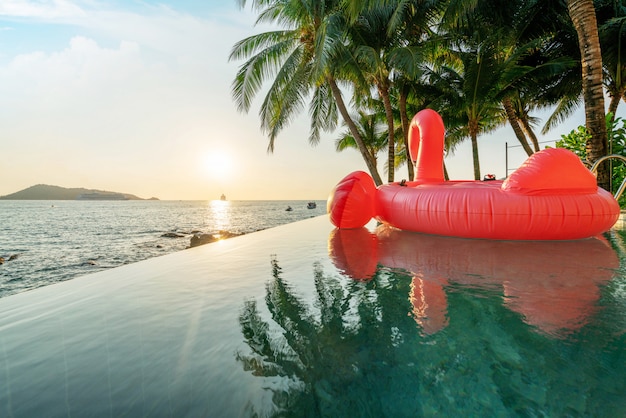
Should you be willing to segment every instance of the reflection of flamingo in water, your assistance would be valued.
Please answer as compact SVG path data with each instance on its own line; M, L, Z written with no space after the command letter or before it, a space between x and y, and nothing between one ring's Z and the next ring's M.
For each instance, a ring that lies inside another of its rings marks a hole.
M599 286L613 279L613 270L619 266L618 258L607 242L600 238L571 241L548 242L542 241L495 241L452 238L412 233L381 225L373 234L367 229L334 229L329 238L329 249L332 260L338 268L354 279L367 280L375 275L378 265L406 270L413 275L410 298L413 305L413 314L425 333L432 334L448 325L446 286L452 283L482 287L495 286L502 288L506 307L523 315L525 321L550 335L565 335L580 329L594 312L600 295Z

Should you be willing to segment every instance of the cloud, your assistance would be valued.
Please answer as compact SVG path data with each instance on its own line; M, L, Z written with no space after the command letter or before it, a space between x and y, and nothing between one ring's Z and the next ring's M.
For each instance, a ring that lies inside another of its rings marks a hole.
M65 25L75 28L75 34L63 47L56 50L38 50L24 51L9 59L7 65L0 68L0 77L5 87L25 98L31 95L42 97L55 90L63 96L81 94L87 90L99 89L104 97L112 86L124 85L129 93L151 87L157 90L184 86L192 92L205 89L210 83L228 87L235 71L236 64L226 62L232 42L240 37L236 29L215 19L202 19L164 7L149 7L151 13L139 14L126 11L100 8L84 9L66 1L31 2L11 0L0 3L0 14L29 17L58 16L73 18L80 16L70 23L66 20Z
M234 42L244 36L240 29L212 18L199 18L157 6L144 15L120 10L91 9L69 26L75 28L75 34L59 47L21 52L8 60L0 69L0 121L8 146L4 151L23 156L27 149L41 149L59 157L68 150L88 150L104 159L114 159L116 150L149 149L153 156L174 157L184 148L193 149L198 142L211 138L226 137L234 119L241 121L230 98L230 85L238 63L227 63L228 51ZM252 116L248 121L256 127L258 121ZM23 15L27 12L26 2L21 2ZM60 6L58 2L47 3L47 7ZM172 141L180 146L171 150ZM31 14L45 15L42 11Z
M69 45L64 50L53 52L37 51L16 56L6 67L0 68L0 83L4 97L0 99L0 106L6 106L5 112L27 114L34 116L47 114L52 115L59 114L56 118L63 119L64 113L71 109L75 113L81 113L77 108L77 103L91 102L90 108L97 108L99 103L103 105L107 103L106 97L116 92L121 86L132 89L133 83L141 80L146 68L141 56L141 50L138 44L121 40L116 48L104 48L92 39L76 35L69 41ZM88 110L84 105L78 109Z
M85 13L83 9L73 2L63 0L41 1L15 0L3 0L0 4L0 16L9 17L44 19L73 18L84 17Z

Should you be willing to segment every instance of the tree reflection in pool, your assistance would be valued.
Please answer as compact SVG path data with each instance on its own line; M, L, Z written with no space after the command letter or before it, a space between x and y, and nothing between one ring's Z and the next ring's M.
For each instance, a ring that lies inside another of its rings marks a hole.
M276 256L271 260L272 276L266 286L265 308L252 299L245 301L239 319L248 351L236 354L244 369L270 382L275 416L420 416L443 415L521 416L532 415L559 416L617 415L626 408L624 379L626 350L623 323L612 321L604 313L612 301L602 296L620 263L610 244L600 239L545 243L472 240L429 236L380 227L373 233L366 229L332 231L328 247L333 265L314 264L315 300L307 300L285 278Z

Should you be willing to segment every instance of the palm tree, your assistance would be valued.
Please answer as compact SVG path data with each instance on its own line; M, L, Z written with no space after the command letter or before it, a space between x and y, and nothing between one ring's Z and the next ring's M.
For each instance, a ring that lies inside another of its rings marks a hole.
M533 154L533 149L531 149L526 137L523 126L522 122L518 116L516 109L513 104L511 97L505 97L502 102L508 121L512 128L518 140L527 154L529 156Z
M565 9L539 1L484 0L471 2L451 2L444 19L443 29L452 41L443 54L452 70L447 77L454 80L456 93L459 97L453 100L467 116L467 135L472 139L475 174L476 179L480 179L475 135L481 131L479 120L489 114L483 106L491 107L491 122L498 124L499 111L505 115L528 156L538 149L538 142L531 127L532 119L528 113L530 109L552 104L546 100L554 85L563 86L563 73L568 73L574 63L571 58L558 54L560 41L555 38L559 27L553 22ZM530 146L527 136L533 142L534 150Z
M375 162L380 151L384 150L387 146L388 139L387 132L385 128L385 121L381 121L380 113L372 112L371 113L364 110L358 110L358 117L352 117L356 124L359 132L372 158ZM358 147L349 129L340 134L336 141L336 150L339 152L349 148L358 148Z
M624 30L626 25L626 17L612 19L600 28L600 33L604 66L604 74L605 86L610 98L608 113L615 115L619 104L623 97L626 91L626 57L622 57L622 33L626 34ZM618 42L614 42L616 38Z
M537 104L526 99L526 96L522 96L521 94L517 94L512 102L516 116L525 134L525 136L529 138L533 146L533 152L536 152L540 150L539 142L533 127L539 122L538 118L531 116L530 113L531 108L536 108Z
M586 126L592 137L587 144L587 157L589 161L595 161L608 153L608 143L605 119L603 88L603 79L602 58L595 10L593 0L567 0L568 12L577 33L581 57L582 77L582 88L585 107ZM599 167L597 177L599 186L608 190L610 186L610 175L608 171L608 164L603 164Z
M428 64L428 57L425 55L425 63L419 66L421 74L417 77L401 72L400 66L397 67L393 81L393 87L391 91L391 102L395 105L393 109L394 113L394 118L399 129L396 129L395 137L396 139L396 169L406 162L407 165L408 179L414 179L414 166L412 161L408 144L408 140L410 119L421 110L426 108L430 108L444 93L434 85L429 84L427 76L430 70ZM446 124L446 128L449 132L453 121L447 118L447 114L443 114Z
M604 74L604 82L607 93L610 97L610 101L607 113L616 114L617 108L626 91L626 9L621 2L602 0L594 2L596 11L596 15L599 27L598 29L602 55Z
M388 31L401 31L405 43L410 48L399 48L394 51L392 64L394 68L392 84L395 92L397 107L402 134L398 149L404 151L400 159L407 162L408 179L414 179L414 167L412 163L408 145L409 123L412 116L422 109L426 108L441 93L424 82L430 59L431 46L430 41L434 35L433 22L439 22L442 14L445 9L444 1L435 0L431 1L413 2L405 0L397 3L396 10L398 11L390 22Z
M355 90L359 92L365 92L374 85L379 98L383 104L388 128L388 182L394 182L395 147L393 110L390 98L391 80L393 69L390 64L390 54L394 48L399 47L401 38L398 37L398 33L388 34L388 23L394 12L393 6L380 6L363 12L350 28L350 37L356 59L359 64L359 69L366 84Z
M233 84L233 94L240 111L246 112L266 81L271 83L260 109L261 127L269 136L268 153L273 151L277 135L308 104L311 120L310 143L315 144L320 138L320 132L335 130L340 114L377 185L382 183L375 161L344 100L344 91L353 92L354 105L364 98L377 97L382 101L387 125L389 181L393 181L396 151L408 148L396 139L396 125L400 124L406 133L408 103L414 87L429 82L446 95L427 105L445 113L446 126L454 120L454 138L464 135L472 140L475 178L480 179L477 136L502 124L506 116L529 154L538 149L528 111L559 101L558 110L567 112L574 109L578 96L585 99L587 124L592 135L588 145L588 159L594 160L607 153L602 92L602 69L593 2L589 0L568 0L566 10L560 2L497 0L450 1L443 17L439 15L442 0L385 0L357 2L353 0L251 0L251 4L259 13L259 22L279 23L284 29L256 35L241 41L232 48L231 59L248 59L240 68ZM605 84L614 99L624 96L621 58L622 20L608 21L603 13L607 37L619 42L605 42L607 51ZM591 78L584 76L570 82L579 71L566 68L565 57L570 56L568 39L573 33L571 26L559 27L559 20L569 14L581 45L590 44L591 48L580 48L575 54L582 54L580 69L590 70ZM447 58L428 69L424 49L430 37L438 39L437 54ZM596 0L604 9L610 4L614 7L613 18L625 15L615 1ZM601 186L609 176L601 166L597 181ZM431 33L433 29L455 41L446 43ZM561 72L546 64L560 58ZM465 128L460 130L456 124L465 118ZM531 74L536 88L528 87ZM555 117L548 120L547 127L559 118ZM533 148L528 144L527 135L533 143ZM247 0L237 0L242 7Z
M395 167L395 132L394 103L392 103L392 94L395 82L402 79L416 81L421 71L421 65L424 60L420 48L425 36L429 31L438 15L440 0L421 0L417 1L397 0L374 2L363 2L360 7L354 2L349 2L348 12L352 11L352 22L349 27L349 41L354 53L355 59L358 64L356 80L360 80L363 84L354 83L355 92L367 97L374 91L384 106L388 136L388 167ZM388 182L394 182L394 170L388 170ZM408 127L408 118L405 114L401 121ZM412 166L409 165L409 175L412 179ZM402 107L406 101L395 104ZM400 96L401 100L405 100L407 96ZM405 143L403 148L408 149Z
M515 83L510 86L510 91L503 100L503 105L510 123L520 143L529 156L533 153L540 150L538 139L532 126L538 124L538 119L530 115L530 111L539 108L545 108L553 104L555 100L546 100L546 91L564 80L563 74L572 74L568 71L576 65L576 61L566 56L553 57L544 52L551 48L553 43L552 36L545 39L536 39L524 45L515 43L514 49L519 58L517 71L526 71L522 69L527 68L526 74Z
M626 11L620 2L609 0L596 0L594 3L595 13L602 57L602 75L604 87L610 98L608 110L609 114L614 114L620 101L624 96L626 89L625 75L626 71L622 56L622 51L626 42L626 33L624 33L624 18ZM583 94L583 84L581 52L587 48L580 48L579 33L574 27L568 10L565 14L569 21L561 23L561 28L558 32L560 53L576 58L579 62L578 68L567 70L568 75L562 77L562 82L555 85L554 96L559 98L558 105L555 111L548 120L543 130L543 134L569 116L584 102L587 109L588 104ZM604 181L605 177L611 178L609 173L611 169L603 164L598 173L598 184L604 188L610 188ZM584 158L588 161L595 161L597 152L593 156L589 153L595 140L590 137ZM606 143L606 153L610 152L607 138ZM602 116L604 113L603 106L598 106L595 113L602 107Z
M447 112L454 120L465 119L465 127L455 131L456 136L470 137L472 145L472 152L475 180L481 179L477 139L479 134L491 131L505 122L507 117L521 143L526 144L527 152L532 153L528 145L511 103L511 97L518 83L528 74L531 68L520 65L519 61L524 56L527 47L517 48L518 32L515 26L515 19L519 11L519 3L514 1L481 1L467 2L451 1L443 18L439 32L442 38L436 43L439 50L435 66L430 76L434 82L447 92L446 96L441 98L436 108Z
M400 121L402 130L404 150L404 157L407 163L408 176L409 180L414 178L414 167L411 162L410 151L408 144L409 120L407 108L407 103L411 88L411 82L401 77L400 80L395 83L399 91L398 98L398 108L400 115Z
M577 68L577 61L569 56L563 48L563 39L568 40L567 36L568 32L563 23L566 12L565 6L557 2L547 2L539 0L517 2L515 6L514 21L500 20L496 23L501 27L512 26L511 35L508 42L516 53L521 52L518 59L519 65L533 68L524 81L514 86L511 90L511 94L507 96L508 102L503 102L508 115L513 114L521 132L515 132L528 155L539 150L538 140L533 129L538 120L530 115L529 111L554 105L556 99L546 100L546 91L550 91L554 85L558 85L564 78L564 74L569 75L572 68ZM573 75L580 80L579 75ZM531 149L529 140L533 144Z
M232 86L233 95L239 111L249 112L253 100L265 82L271 79L271 84L260 108L261 127L269 136L268 152L273 152L277 136L305 106L309 97L309 113L311 117L311 130L309 141L314 145L320 140L320 131L331 131L336 128L339 114L341 114L352 133L371 174L377 184L382 183L375 164L371 159L354 123L350 119L336 76L342 65L349 66L349 55L342 51L345 26L338 0L305 0L297 2L280 0L252 0L252 7L260 12L258 22L270 22L280 24L284 29L254 35L238 42L232 48L230 59L248 59L239 69ZM241 7L246 6L247 0L237 0Z
M489 40L480 42L477 38L472 45L468 41L461 45L450 45L445 58L446 62L430 74L431 81L437 84L446 94L433 104L435 109L448 114L451 120L465 119L465 127L461 130L457 129L456 134L471 139L474 174L476 181L481 178L477 139L479 134L489 132L502 125L506 119L500 103L503 97L503 63L497 62L496 46Z

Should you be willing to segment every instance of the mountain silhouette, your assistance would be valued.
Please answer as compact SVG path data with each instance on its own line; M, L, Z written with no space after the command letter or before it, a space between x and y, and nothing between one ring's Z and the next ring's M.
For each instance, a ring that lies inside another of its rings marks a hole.
M8 195L0 196L0 200L146 200L132 194L82 188L66 188L52 185L38 184ZM156 197L149 200L158 200Z

